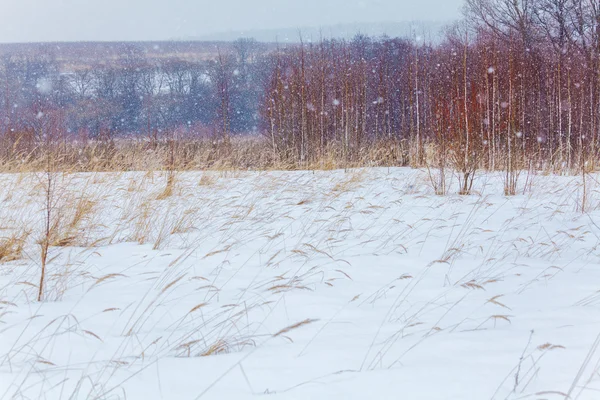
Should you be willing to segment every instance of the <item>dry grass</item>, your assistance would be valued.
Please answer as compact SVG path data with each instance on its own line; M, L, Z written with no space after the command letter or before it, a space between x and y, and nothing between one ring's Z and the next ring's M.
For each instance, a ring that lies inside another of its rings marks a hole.
M22 258L25 245L27 240L31 233L25 230L24 232L14 233L7 237L0 237L0 263L14 261Z
M292 331L304 326L318 321L319 320L311 319L306 319L304 320L299 322L291 325L282 329L273 335L275 337L281 336L286 334Z
M215 184L217 180L215 176L210 174L204 173L200 179L198 183L199 186L211 186Z
M51 246L60 247L74 246L78 245L83 247L89 245L89 241L85 237L87 231L93 228L90 223L93 219L96 205L96 202L83 195L63 205L69 212L63 212L62 215L66 215L64 219L59 219L52 232L50 242Z
M149 142L145 140L117 139L107 142L92 142L81 144L65 142L56 148L61 159L57 169L81 172L156 171L161 170L176 171L205 170L282 170L309 169L326 170L375 166L403 166L409 164L407 140L366 144L358 156L348 158L342 144L332 143L309 161L300 161L280 156L272 151L269 141L262 137L251 136L249 137L233 137L227 145L204 139L179 139L175 146L169 141ZM44 170L43 149L33 148L26 152L12 153L8 152L0 162L0 172L28 172Z
M355 190L359 187L361 183L365 178L365 170L354 170L349 173L347 177L345 176L343 180L337 182L332 188L332 192L337 195L351 191Z

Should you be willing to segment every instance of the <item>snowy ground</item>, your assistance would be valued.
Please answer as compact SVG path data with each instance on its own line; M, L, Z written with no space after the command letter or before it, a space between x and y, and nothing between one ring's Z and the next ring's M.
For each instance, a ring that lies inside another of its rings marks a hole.
M43 205L43 179L35 175L0 175L0 238L30 233L21 259L0 262L0 398L57 399L242 399L260 397L279 399L600 399L600 350L596 351L600 328L600 194L589 187L589 212L577 211L581 196L581 177L533 176L518 196L504 197L500 176L479 175L473 196L434 196L423 171L404 169L370 169L349 171L241 173L221 172L179 174L172 195L164 195L165 175L141 173L71 175L60 179L56 206L67 245L51 249L45 302L35 302L40 266L39 240Z

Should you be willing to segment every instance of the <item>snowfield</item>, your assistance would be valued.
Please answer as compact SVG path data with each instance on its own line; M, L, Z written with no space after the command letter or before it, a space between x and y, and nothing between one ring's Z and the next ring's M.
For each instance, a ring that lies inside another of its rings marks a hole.
M427 171L400 168L305 172L187 172L177 174L172 192L167 190L165 173L109 173L60 175L56 184L53 208L59 237L49 256L44 302L36 302L40 271L40 238L44 217L44 176L40 174L0 175L0 237L23 239L22 251L14 247L0 262L0 399L530 399L600 399L600 195L597 175L589 176L588 212L577 211L582 197L581 177L522 175L519 196L504 197L501 175L479 173L472 196L435 196L427 180Z

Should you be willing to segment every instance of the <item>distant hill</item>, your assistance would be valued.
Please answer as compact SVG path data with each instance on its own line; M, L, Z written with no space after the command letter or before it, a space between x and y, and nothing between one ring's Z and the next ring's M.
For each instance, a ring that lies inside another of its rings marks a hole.
M149 61L158 61L170 59L176 59L193 62L215 59L219 51L227 53L233 51L232 43L220 41L188 41L119 42L72 42L22 43L0 44L0 58L11 55L19 55L31 57L44 56L56 62L59 68L63 71L103 64L114 64L128 55L140 56ZM265 42L264 47L268 50L277 46Z
M42 55L50 55L58 61L69 61L87 63L108 63L121 58L126 54L135 54L142 55L149 59L165 59L174 57L190 61L213 59L219 48L226 52L232 47L229 43L202 41L149 41L147 42L58 42L36 43L0 43L0 57L9 54L18 54L31 56Z
M151 62L174 58L194 62L215 59L219 51L228 52L233 50L232 41L241 38L253 38L263 43L266 50L277 48L276 42L280 44L295 44L300 42L300 36L304 42L317 41L321 38L337 38L350 39L359 33L374 37L383 36L413 38L417 37L426 42L436 42L440 39L443 28L452 21L419 21L415 22L363 23L333 25L320 28L312 27L239 31L229 31L206 36L178 38L168 41L126 42L90 42L0 43L0 58L13 54L32 56L45 55L57 62L61 70L70 70L98 64L110 64L116 62L127 54L142 56Z
M320 27L310 27L252 30L234 30L196 37L179 38L186 40L217 41L232 41L239 38L253 38L259 41L264 42L298 43L301 36L303 41L318 41L320 37L327 38L337 38L350 39L359 33L374 37L385 35L392 37L420 37L427 41L438 41L445 26L454 21L417 21L373 23L360 23L342 24Z

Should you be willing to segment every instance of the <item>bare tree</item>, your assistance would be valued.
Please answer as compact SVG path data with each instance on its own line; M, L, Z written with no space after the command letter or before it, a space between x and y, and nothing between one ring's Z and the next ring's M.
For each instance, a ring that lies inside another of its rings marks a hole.
M490 29L497 35L507 40L517 33L527 49L532 47L537 34L537 29L535 21L536 4L537 0L466 0L464 12L467 21L473 25L478 26L482 25Z
M71 86L76 95L81 99L85 99L91 96L93 92L94 84L94 74L92 68L89 67L76 70L70 76L70 80Z

